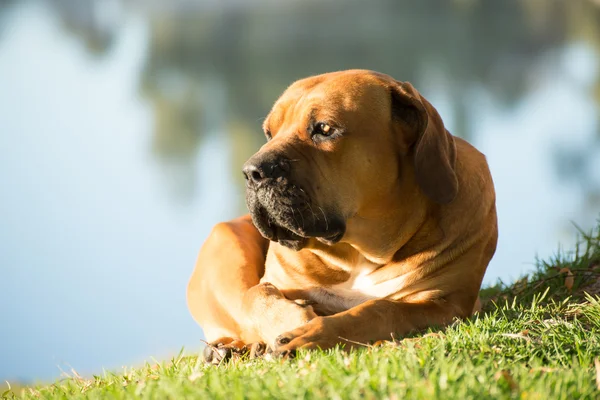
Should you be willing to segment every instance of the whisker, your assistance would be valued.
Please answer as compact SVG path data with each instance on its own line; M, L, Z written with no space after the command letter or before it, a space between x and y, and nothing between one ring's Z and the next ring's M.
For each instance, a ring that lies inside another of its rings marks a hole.
M320 209L322 214L323 214L326 225L326 232L328 229L328 222L326 216L326 214L325 214L323 209L319 206L318 208Z
M304 231L305 227L305 222L302 212L299 212L300 215L302 220L302 228Z
M316 226L316 223L318 219L315 213L312 208L312 207L310 203L308 203L309 209L311 212L313 216L313 219Z

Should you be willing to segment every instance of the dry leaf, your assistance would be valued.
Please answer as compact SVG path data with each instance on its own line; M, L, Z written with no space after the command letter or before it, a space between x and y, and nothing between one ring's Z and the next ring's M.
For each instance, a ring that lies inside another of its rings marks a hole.
M500 378L502 378L506 381L509 386L511 390L518 390L518 385L513 378L511 373L507 370L502 370L493 375L497 382Z
M600 390L600 358L596 358L594 361L595 365L596 375L596 384L598 389Z
M530 341L531 339L528 337L522 334L518 334L507 333L503 334L500 334L500 336L502 336L514 339L522 339L526 341Z
M529 373L538 372L550 373L552 372L559 371L559 369L558 368L542 367L538 367L530 369Z
M570 269L565 267L566 268L562 268L559 272L560 274L564 273L568 274L567 275L565 279L565 286L569 292L571 291L574 283L574 278L573 274Z
M561 320L557 320L550 318L552 319L547 319L540 322L546 327L556 326L559 325L563 325L569 328L573 328L573 324L569 322Z
M565 278L565 286L569 292L571 291L574 283L574 278L572 274Z

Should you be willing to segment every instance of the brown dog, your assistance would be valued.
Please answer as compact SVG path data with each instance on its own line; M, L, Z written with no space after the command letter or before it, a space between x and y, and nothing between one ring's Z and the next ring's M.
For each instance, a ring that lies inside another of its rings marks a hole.
M194 318L203 328L208 341L246 343L263 341L280 354L300 348L329 348L337 344L354 345L392 337L434 325L445 325L457 317L470 317L487 266L494 253L497 240L497 222L492 179L484 156L465 141L449 134L434 107L409 84L372 71L352 70L315 76L295 82L282 94L263 124L268 141L242 168L247 180L247 202L253 221L248 216L216 225L200 252L187 292L188 305Z

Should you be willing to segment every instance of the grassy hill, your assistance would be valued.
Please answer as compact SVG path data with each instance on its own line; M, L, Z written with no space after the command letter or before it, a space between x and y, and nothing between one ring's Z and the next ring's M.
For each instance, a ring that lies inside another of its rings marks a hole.
M376 347L372 346L350 353L337 350L322 352L300 352L295 360L273 360L231 361L218 366L206 366L197 355L181 355L167 362L89 378L78 376L74 371L72 377L46 386L8 390L2 396L9 398L147 398L170 399L194 398L253 399L278 398L387 398L392 399L415 398L430 399L439 398L476 399L499 398L542 399L600 399L600 258L600 220L597 229L589 234L582 234L580 242L572 252L562 252L552 259L538 262L534 273L510 285L499 284L482 290L483 311L466 321L458 321L444 329L434 329Z

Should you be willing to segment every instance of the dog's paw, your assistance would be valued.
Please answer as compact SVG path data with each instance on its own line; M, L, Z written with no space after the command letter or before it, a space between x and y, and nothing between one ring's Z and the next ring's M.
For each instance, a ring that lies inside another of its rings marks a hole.
M240 340L229 337L223 337L206 345L203 352L204 361L209 364L217 365L227 361L233 358L239 358L247 354L248 352L246 344Z
M264 356L270 352L270 350L266 344L262 342L256 342L251 345L246 347L249 347L249 358L252 359L260 358Z
M322 317L318 317L313 319L309 322L295 329L280 335L276 338L274 345L274 355L289 357L294 357L297 349L328 349L334 347L338 344L347 344L348 342L341 338L337 328L326 318Z
M313 310L311 301L302 299L293 300L287 299L278 288L269 282L263 282L249 290L245 295L244 304L246 314L263 341L273 348L275 339L283 332L287 332L305 324L317 316Z
M246 345L243 342L230 337L223 337L206 345L203 352L203 357L205 362L211 364L218 364L225 362L233 357L234 353L241 353Z
M262 357L267 353L268 349L265 343L261 342L256 342L251 344L247 344L240 340L229 337L224 337L210 343L204 348L203 355L204 361L209 364L216 365L226 362L229 360L242 359L248 358L253 359Z

